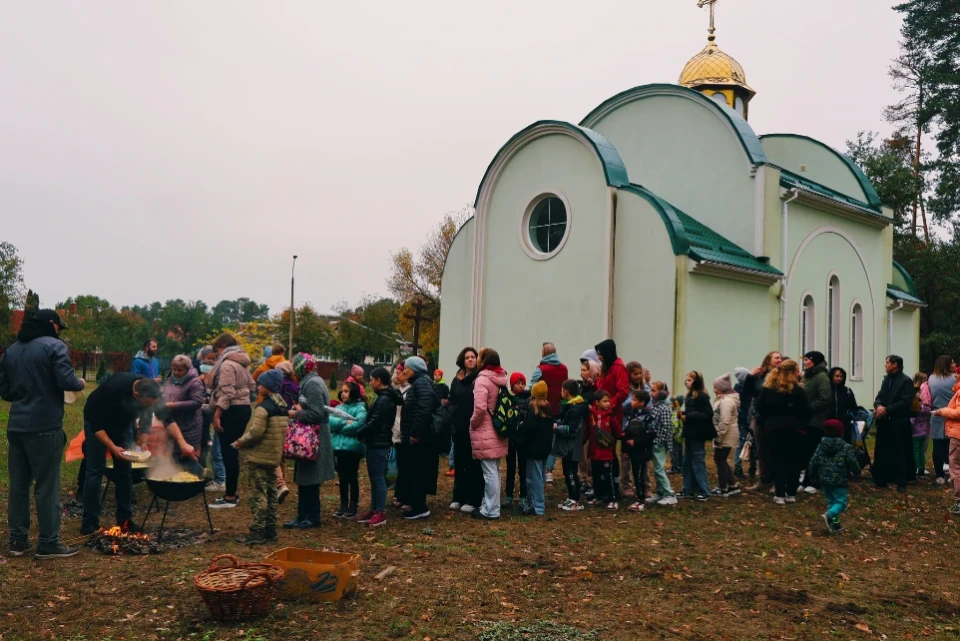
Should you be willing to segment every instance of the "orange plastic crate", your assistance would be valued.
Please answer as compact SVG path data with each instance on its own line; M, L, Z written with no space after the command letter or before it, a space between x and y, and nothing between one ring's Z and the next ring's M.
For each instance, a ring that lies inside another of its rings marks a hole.
M289 547L274 552L266 557L267 562L280 566L284 571L284 577L277 584L276 588L282 597L287 598L319 602L337 601L356 592L360 570L360 556L356 554L322 551Z

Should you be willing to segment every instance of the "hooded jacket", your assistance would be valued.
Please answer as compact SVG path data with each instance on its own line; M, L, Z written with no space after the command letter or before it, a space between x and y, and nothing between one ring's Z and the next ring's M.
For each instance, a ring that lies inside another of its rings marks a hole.
M140 349L134 357L131 368L131 373L137 374L145 378L156 379L160 377L160 365L159 360L155 357L148 357L144 351Z
M562 393L562 385L569 377L568 368L560 360L558 355L554 353L543 357L540 363L531 376L530 387L542 379L548 386L547 400L550 404L551 411L554 415L558 415Z
M852 447L842 439L834 437L826 437L821 440L809 464L809 473L810 477L818 480L821 485L828 487L847 487L849 474L860 475L861 469Z
M623 421L623 404L629 398L631 391L629 375L623 362L618 356L615 342L611 340L605 340L596 346L596 350L603 358L605 371L596 383L598 390L607 391L611 396L611 404L614 418L622 427Z
M592 461L613 462L616 458L616 441L623 439L622 421L616 419L614 410L602 411L594 405L590 411L590 418L587 423L587 430L584 435L584 440L588 445L588 458ZM612 444L608 446L602 446L598 441L598 432L599 428L609 432L613 437Z
M739 444L739 423L738 416L740 405L739 393L733 392L720 396L714 400L713 405L714 410L713 421L717 435L714 441L714 446L721 448L736 448Z
M506 372L501 369L494 370L484 369L478 376L474 388L474 410L470 420L470 434L473 457L476 460L491 460L503 458L507 455L509 447L509 439L501 438L494 429L491 413L495 408L500 387L505 387L508 383Z
M403 399L399 392L392 388L384 388L376 392L376 398L370 408L363 423L357 430L356 437L365 443L368 448L384 449L392 446L392 432L398 409L403 403Z
M170 410L165 422L176 422L184 439L199 452L201 446L203 426L202 407L205 401L205 387L196 370L191 367L185 376L179 383L175 381L172 375L168 376L162 389L164 403L173 406Z
M577 463L583 458L583 435L588 421L589 407L580 395L571 399L562 401L560 412L555 429L555 438L552 455L561 459L566 458Z
M355 419L349 423L345 418L332 414L329 420L329 424L332 437L332 443L334 451L342 451L356 453L361 455L365 453L365 447L358 437L359 430L367 415L367 409L362 401L342 403L337 409L344 411Z
M211 403L222 410L226 410L233 406L250 405L250 398L256 387L249 370L251 359L240 346L232 346L225 349L217 361L212 372L213 383L212 388Z
M960 439L960 380L953 386L954 395L946 407L939 409L944 420L944 428L945 436L950 439Z
M846 386L846 372L841 368L835 368L830 372L829 377L831 384L831 401L827 415L827 419L835 419L841 421L848 430L851 425L853 420L851 413L855 411L858 405L854 393L850 388ZM837 371L841 372L844 377L844 384L840 385L833 383L833 373Z
M417 373L408 379L409 387L405 395L400 427L401 442L408 445L411 438L415 438L419 442L415 445L430 443L433 439L433 415L440 404L432 381L427 374Z
M247 464L271 468L280 465L282 458L284 441L288 423L286 402L277 394L270 394L254 411L244 433L238 441L238 448L245 451L244 460Z
M21 329L17 342L10 346L0 359L0 395L5 400L12 402L7 427L8 432L35 433L62 429L64 412L64 391L82 391L85 383L76 376L65 343L55 336L55 332L49 323L36 323L47 327L28 326Z
M684 407L684 417L682 433L683 438L704 442L716 438L717 432L713 422L714 411L709 397L705 392L701 392L695 397L689 394L685 396Z
M806 427L822 431L824 422L827 418L829 413L832 399L832 388L825 363L819 363L812 368L804 372L804 389L807 395L808 403L812 413Z

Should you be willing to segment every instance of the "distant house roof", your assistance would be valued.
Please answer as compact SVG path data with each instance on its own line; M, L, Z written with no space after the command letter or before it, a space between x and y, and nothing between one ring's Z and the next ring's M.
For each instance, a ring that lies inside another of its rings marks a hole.
M644 198L657 210L665 224L675 255L687 255L697 262L722 266L771 278L781 277L782 273L767 261L755 256L670 204L642 186L632 184L621 188Z

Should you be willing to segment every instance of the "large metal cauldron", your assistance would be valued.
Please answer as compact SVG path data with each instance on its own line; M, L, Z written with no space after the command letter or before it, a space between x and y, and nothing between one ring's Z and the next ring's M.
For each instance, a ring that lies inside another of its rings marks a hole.
M205 479L198 481L178 482L158 480L145 478L147 485L154 495L140 528L144 528L147 521L155 506L159 512L159 502L162 500L166 502L157 538L158 542L162 539L163 530L170 502L183 502L201 494L211 534L215 533L208 505L205 489L209 479Z

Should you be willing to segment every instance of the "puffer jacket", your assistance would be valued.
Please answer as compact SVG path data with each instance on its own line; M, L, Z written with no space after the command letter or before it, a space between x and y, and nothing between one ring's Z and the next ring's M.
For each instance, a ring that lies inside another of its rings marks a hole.
M344 418L334 414L330 416L329 423L334 451L354 452L361 455L365 453L365 446L358 438L359 429L367 417L367 408L361 401L342 404L336 408L355 418L350 423Z
M255 370L252 375L254 382L258 380L260 375L270 370L274 369L277 365L286 360L285 356L279 355L277 356L271 356L265 359Z
M739 422L738 417L740 406L740 398L738 393L734 392L721 396L714 400L713 405L714 410L713 421L717 436L714 441L714 447L725 448L736 448L739 444Z
M832 437L826 437L821 440L809 464L809 476L819 481L823 486L834 487L847 487L849 473L859 476L861 469L853 449L850 445L840 438Z
M245 452L244 459L246 463L271 468L278 466L282 462L283 448L288 422L286 404L278 394L273 394L255 409L244 433L237 442L239 449Z
M212 388L211 403L225 411L232 406L250 405L251 395L257 388L249 371L251 359L240 346L233 346L225 349L219 358L212 371L213 384Z
M947 406L939 410L940 414L944 420L944 426L945 436L950 439L960 439L960 380L953 386L954 395Z
M392 447L392 433L398 409L403 403L403 398L397 390L392 388L384 388L376 392L376 399L367 413L364 422L357 430L356 437L365 443L366 447L379 449Z
M476 381L474 391L474 409L470 422L470 433L473 456L474 460L493 460L506 457L509 447L509 439L502 438L496 433L490 412L495 410L499 388L508 385L506 372L502 369L494 370L486 369L481 371Z
M422 374L418 374L407 380L410 386L406 393L402 412L400 428L401 443L410 444L410 438L415 438L419 444L433 442L433 415L440 404L435 388L429 376Z
M177 423L184 439L199 451L202 439L203 423L202 407L205 401L205 387L196 370L191 367L183 380L179 383L175 382L172 376L168 376L162 389L163 398L169 409L169 420Z
M684 415L682 435L684 439L688 439L705 442L716 437L717 433L713 423L713 407L709 398L706 393L701 393L694 397L687 394L684 405Z
M581 396L578 396L561 402L560 412L555 429L555 437L552 455L561 459L567 458L572 461L579 462L583 457L584 450L583 445L583 434L589 421L589 407Z
M812 414L808 420L807 427L822 431L824 422L827 418L831 407L831 402L833 397L832 388L825 364L822 363L804 372L803 388L807 395L808 403Z

